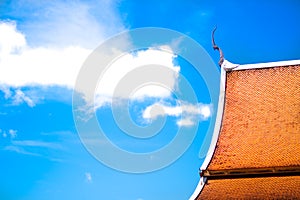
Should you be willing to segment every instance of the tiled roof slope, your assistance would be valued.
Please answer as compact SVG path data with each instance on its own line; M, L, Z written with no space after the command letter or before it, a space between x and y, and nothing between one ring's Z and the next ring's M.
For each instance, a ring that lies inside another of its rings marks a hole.
M275 177L253 178L225 179L213 180L209 180L201 194L199 199L203 199L207 200L214 199L218 200L223 199L286 199L299 199L300 195L300 176L288 176L286 177Z
M226 87L221 90L219 99L223 99L224 90L225 88L225 95L224 110L222 100L219 106L218 114L223 112L223 116L218 124L216 123L214 136L217 136L217 140L213 140L210 148L214 148L214 153L207 157L201 168L201 178L197 187L191 199L296 199L300 199L300 60L296 61L285 61L277 63L272 63L237 66L229 63L229 67L233 66L233 68L222 68Z
M282 166L300 166L300 66L288 66L262 69L239 70L235 71L227 72L225 107L222 126L217 145L214 155L208 167L208 170L237 169L242 168L256 168Z

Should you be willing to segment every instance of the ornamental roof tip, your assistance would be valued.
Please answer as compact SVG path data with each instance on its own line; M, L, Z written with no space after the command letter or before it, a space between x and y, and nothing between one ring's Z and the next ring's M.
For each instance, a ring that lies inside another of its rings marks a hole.
M235 64L230 62L224 58L224 55L222 49L217 45L216 44L214 39L214 35L217 28L217 26L213 29L212 34L212 46L214 50L218 50L220 54L220 58L218 63L220 67L226 70L227 71L229 71L233 69L238 67L239 65L240 64Z

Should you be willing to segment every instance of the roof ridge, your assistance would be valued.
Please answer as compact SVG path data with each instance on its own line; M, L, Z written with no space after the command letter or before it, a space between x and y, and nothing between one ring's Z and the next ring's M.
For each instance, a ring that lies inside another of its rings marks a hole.
M278 67L284 67L291 66L300 65L300 59L298 60L288 60L269 62L258 63L246 64L239 64L241 65L234 64L228 61L227 61L226 65L222 66L226 71L232 70L238 70L255 69L267 68ZM226 62L222 63L225 64L225 63ZM230 67L228 67L229 65ZM227 69L229 68L229 70Z

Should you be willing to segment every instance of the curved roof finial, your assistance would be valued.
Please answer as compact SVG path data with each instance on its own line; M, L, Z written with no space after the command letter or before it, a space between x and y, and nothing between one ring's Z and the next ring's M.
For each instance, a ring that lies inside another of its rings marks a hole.
M220 54L220 59L218 63L220 67L221 67L224 61L224 55L221 49L222 48L219 48L216 44L214 40L214 34L217 28L217 25L212 32L212 42L213 48L214 50L218 50Z

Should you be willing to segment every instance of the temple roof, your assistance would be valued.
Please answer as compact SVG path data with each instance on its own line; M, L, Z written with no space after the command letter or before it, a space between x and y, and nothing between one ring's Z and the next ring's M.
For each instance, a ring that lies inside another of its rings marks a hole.
M226 197L237 198L257 198L264 199L268 197L277 198L300 198L300 149L300 60L246 65L235 65L225 60L222 69L220 98L214 135L207 157L201 168L201 179L197 188L191 199L222 199Z
M209 180L198 199L235 199L296 199L300 197L300 192L299 188L300 184L300 176L287 176L285 177L278 177L250 178L228 179Z
M225 107L221 131L220 135L214 155L209 165L208 170L273 167L294 166L300 165L300 80L300 66L288 66L286 67L279 67L262 69L240 70L232 71L227 73L225 103Z

